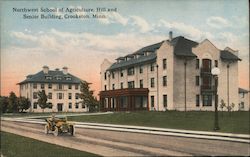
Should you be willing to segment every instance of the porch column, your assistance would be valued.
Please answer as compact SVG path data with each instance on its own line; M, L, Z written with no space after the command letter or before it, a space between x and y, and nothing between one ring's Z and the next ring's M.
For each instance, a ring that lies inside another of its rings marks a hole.
M132 101L131 106L132 104L131 109L133 111L136 109L135 104L135 96L132 96Z
M128 96L128 103L127 110L129 110L130 112L131 108L131 96Z
M111 97L108 97L108 111L112 110L111 109Z
M116 97L116 111L119 111L120 109L120 97Z

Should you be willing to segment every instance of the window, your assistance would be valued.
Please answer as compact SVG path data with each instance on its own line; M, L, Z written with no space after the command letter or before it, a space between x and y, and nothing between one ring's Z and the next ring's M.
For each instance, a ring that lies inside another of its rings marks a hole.
M200 84L200 77L198 76L196 76L196 86L199 86Z
M120 74L120 76L123 77L123 71L121 69Z
M196 59L196 69L199 69L200 65L199 59Z
M139 73L143 73L143 66L140 66L139 69Z
M44 84L41 84L41 89L44 89Z
M70 77L65 77L66 80L72 80L72 78Z
M244 102L242 102L238 105L240 105L239 108L240 110L244 110Z
M47 103L49 104L49 109L52 109L53 104L51 102Z
M115 75L113 71L112 73L112 79L116 78L115 77Z
M105 71L104 76L105 81L107 78L107 73Z
M163 76L163 86L167 86L167 76Z
M196 95L196 107L199 107L200 105L200 95Z
M143 88L143 80L140 80L140 88Z
M166 107L167 107L167 95L163 95L163 106Z
M218 60L215 60L215 67L218 67Z
M37 109L37 103L34 103L33 106L34 109Z
M45 76L45 79L50 80L52 80L52 76Z
M112 84L112 89L115 90L115 84Z
M121 83L120 86L121 84L121 89L123 89L123 82L121 82Z
M240 97L243 98L245 97L245 93L240 93Z
M56 80L62 80L62 77L58 76L56 76Z
M154 88L155 87L155 83L154 78L151 78L151 88Z
M75 89L78 90L79 89L78 85L75 85Z
M128 81L128 88L134 88L134 81L130 81L129 83Z
M106 91L107 90L107 86L105 84L104 86L104 90Z
M75 93L75 99L79 99L79 93Z
M75 108L78 109L79 107L79 103L75 103Z
M151 64L150 69L152 71L154 71L154 66L155 65Z
M68 93L68 99L72 99L72 93Z
M52 93L48 93L48 99L52 99Z
M58 89L60 90L64 89L63 88L62 84L58 84Z
M72 105L71 101L68 105L68 108L71 109L72 109Z
M203 95L203 106L212 106L212 95Z
M151 96L151 108L154 108L154 96Z
M85 109L85 104L82 104L82 108Z
M72 85L70 83L68 86L68 89L72 89Z
M132 68L128 68L128 75L134 75L134 67L130 67Z
M163 59L163 69L166 69L167 67L167 60L165 59Z
M48 85L49 90L50 89L52 89L52 84L50 82Z
M57 99L63 99L63 93L57 93Z
M33 95L33 99L37 99L37 92L34 92Z
M37 89L37 84L35 82L33 85L34 90L35 89Z

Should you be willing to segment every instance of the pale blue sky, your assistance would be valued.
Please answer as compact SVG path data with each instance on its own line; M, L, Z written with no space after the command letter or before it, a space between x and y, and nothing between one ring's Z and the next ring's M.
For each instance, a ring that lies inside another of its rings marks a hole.
M54 69L58 67L68 66L73 74L77 75L82 78L97 83L93 88L99 90L99 70L102 59L107 58L112 62L117 57L131 53L144 46L167 39L169 30L173 31L174 36L182 35L192 40L199 42L207 38L216 46L221 50L228 46L239 51L239 55L243 60L240 64L240 76L247 80L244 82L240 81L240 86L248 87L248 69L249 43L248 0L189 0L180 0L176 1L166 0L142 1L138 0L120 1L86 1L1 1L1 45L2 57L1 61L2 67L3 81L8 77L8 81L3 83L7 85L2 87L4 92L11 87L16 89L15 84L23 79L28 74L37 72L43 65L47 65ZM73 7L78 7L80 6L86 8L106 7L107 8L117 8L118 12L112 14L108 14L108 18L104 20L96 20L92 19L84 20L28 20L22 19L22 13L13 13L12 7L20 8ZM23 59L28 59L24 63Z

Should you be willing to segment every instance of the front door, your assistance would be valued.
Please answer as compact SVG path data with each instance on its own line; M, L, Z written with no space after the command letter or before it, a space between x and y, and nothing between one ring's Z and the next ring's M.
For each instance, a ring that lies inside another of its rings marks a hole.
M62 111L63 109L63 104L62 103L58 103L57 106L58 112Z

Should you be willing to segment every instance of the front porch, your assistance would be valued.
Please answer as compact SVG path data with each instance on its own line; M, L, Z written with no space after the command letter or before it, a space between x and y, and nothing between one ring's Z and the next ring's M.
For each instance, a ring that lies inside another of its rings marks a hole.
M121 89L105 91L101 91L100 93L101 111L128 111L145 110L149 110L148 97L149 90L146 88L128 88L124 89Z

